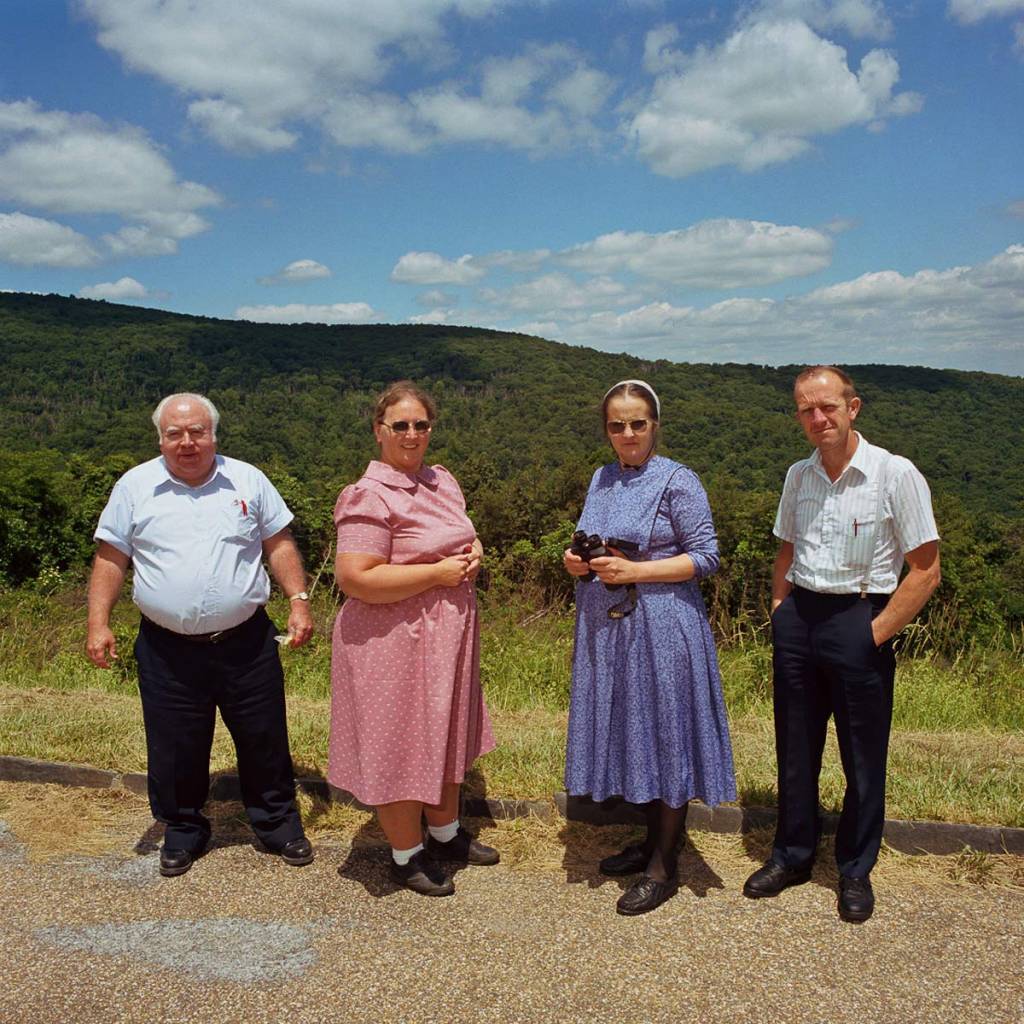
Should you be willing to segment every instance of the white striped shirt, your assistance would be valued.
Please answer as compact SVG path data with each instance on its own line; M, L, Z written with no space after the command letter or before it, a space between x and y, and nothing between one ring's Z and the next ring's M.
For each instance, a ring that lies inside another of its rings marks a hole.
M843 594L860 592L865 581L869 593L892 593L898 584L905 553L939 537L931 506L931 494L926 480L909 460L870 444L858 433L855 453L839 478L832 483L822 466L819 451L796 463L788 471L773 531L780 540L794 544L794 557L787 579L796 586L822 593ZM879 516L878 486L884 487Z

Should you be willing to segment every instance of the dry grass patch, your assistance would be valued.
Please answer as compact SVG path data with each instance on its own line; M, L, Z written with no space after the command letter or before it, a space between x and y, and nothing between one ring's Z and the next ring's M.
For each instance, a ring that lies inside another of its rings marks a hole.
M0 814L33 861L75 856L132 855L140 843L149 850L159 842L160 828L153 821L145 798L126 792L19 783L0 783ZM567 821L554 813L550 818L531 816L507 820L476 819L469 822L484 841L499 848L505 866L526 873L564 873L568 882L591 883L598 880L597 863L603 857L642 837L643 830L632 826L597 826ZM1024 891L1024 857L988 854L967 849L956 855L905 855L884 847L873 877L889 888L960 886L1008 887ZM772 835L769 829L743 835L691 832L680 859L680 872L687 885L695 889L738 888L749 873L769 855ZM315 842L337 847L383 847L386 843L372 812L299 794L299 801L308 835ZM213 802L206 807L216 844L252 841L242 805L236 802ZM825 884L835 884L836 877L831 840L822 843L815 875Z
M90 790L24 783L0 783L0 802L3 817L32 860L43 860L72 855L100 856L115 852L129 853L137 841L153 824L147 801L133 794L110 790Z

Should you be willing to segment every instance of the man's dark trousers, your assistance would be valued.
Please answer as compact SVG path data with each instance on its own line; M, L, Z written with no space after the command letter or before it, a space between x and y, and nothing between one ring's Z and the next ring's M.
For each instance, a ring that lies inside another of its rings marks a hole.
M283 675L271 620L261 608L249 621L214 643L190 640L143 619L135 646L147 743L149 799L154 818L166 824L165 847L200 854L209 839L211 825L202 812L209 790L209 764L217 708L235 743L243 802L256 836L273 851L304 834L296 804L293 768L288 745Z
M853 878L867 877L877 860L884 825L886 760L892 713L895 660L891 640L876 648L871 633L871 620L886 606L888 595L828 595L795 587L773 614L774 713L778 764L779 814L772 859L785 867L804 867L813 861L819 836L818 782L829 716L833 716L847 785L834 850L840 874Z

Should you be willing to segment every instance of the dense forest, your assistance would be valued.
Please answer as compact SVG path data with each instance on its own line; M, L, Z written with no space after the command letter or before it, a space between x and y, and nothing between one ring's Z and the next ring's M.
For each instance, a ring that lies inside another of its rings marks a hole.
M522 335L465 327L390 325L340 326L249 324L63 297L0 293L0 584L19 585L79 572L91 553L90 533L112 483L128 466L157 452L150 410L168 391L195 390L207 394L221 409L220 449L265 468L298 516L297 531L311 565L322 562L331 541L331 509L339 488L358 477L375 450L368 416L375 394L390 381L408 376L433 392L441 409L429 456L457 474L486 547L496 585L553 599L569 593L558 560L594 467L609 459L597 417L601 395L610 384L627 377L645 377L659 391L664 409L660 451L695 468L709 489L723 556L723 569L705 588L720 634L763 622L775 505L787 465L808 451L792 413L791 387L797 367L671 363L568 346ZM943 537L944 597L928 612L950 646L1019 630L1024 611L1024 378L900 366L860 365L846 363L865 401L858 425L868 439L912 458L931 483Z

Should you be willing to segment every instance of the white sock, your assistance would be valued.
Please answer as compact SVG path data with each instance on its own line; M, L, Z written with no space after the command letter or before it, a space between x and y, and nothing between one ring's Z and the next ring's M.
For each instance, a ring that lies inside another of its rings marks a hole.
M447 843L456 837L459 827L459 819L457 818L447 825L436 827L428 824L428 830L432 838L441 843Z
M405 850L399 850L392 848L392 857L395 863L401 866L407 865L411 858L424 849L424 845L420 843L409 849Z

